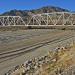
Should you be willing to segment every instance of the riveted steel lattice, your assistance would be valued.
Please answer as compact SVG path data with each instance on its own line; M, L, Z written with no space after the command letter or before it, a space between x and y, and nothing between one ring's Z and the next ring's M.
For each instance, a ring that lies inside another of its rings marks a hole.
M14 16L0 16L0 26L18 26L22 25L27 26L35 26L33 25L40 26L45 26L43 25L47 26L52 25L56 26L61 25L75 25L75 13L65 12L54 12L52 13L45 13L33 15L33 14L28 17Z

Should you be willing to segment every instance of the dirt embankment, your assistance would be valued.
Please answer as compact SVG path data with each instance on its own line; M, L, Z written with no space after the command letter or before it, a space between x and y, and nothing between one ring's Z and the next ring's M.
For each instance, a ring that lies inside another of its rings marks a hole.
M73 25L71 25L67 26L69 25L62 26L64 25L60 26L62 25L54 26L38 26L34 25L36 26L0 26L0 31L13 31L20 30L33 29L54 29L67 30L75 30L75 26Z

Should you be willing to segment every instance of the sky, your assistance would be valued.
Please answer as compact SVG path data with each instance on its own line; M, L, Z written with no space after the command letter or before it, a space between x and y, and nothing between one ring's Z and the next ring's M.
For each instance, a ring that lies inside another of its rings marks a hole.
M44 6L54 6L63 8L73 11L75 11L75 0L0 0L0 13L1 13L15 9L20 10L27 10L40 8Z

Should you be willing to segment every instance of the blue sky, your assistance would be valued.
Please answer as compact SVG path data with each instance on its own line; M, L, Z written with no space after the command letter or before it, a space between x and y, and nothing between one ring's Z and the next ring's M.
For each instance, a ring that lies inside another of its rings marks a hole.
M55 6L63 8L68 9L72 11L75 11L75 0L0 0L0 13L4 13L3 12L15 9L21 10L19 9L26 10L39 8L45 6L50 6L48 5L53 6Z

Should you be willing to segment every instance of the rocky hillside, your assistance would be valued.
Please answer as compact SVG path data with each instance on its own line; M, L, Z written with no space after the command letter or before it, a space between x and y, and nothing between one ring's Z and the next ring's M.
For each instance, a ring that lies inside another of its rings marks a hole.
M38 8L40 9L30 10L12 10L4 13L1 15L5 15L18 16L27 16L31 13L35 14L40 13L44 13L57 12L64 12L62 11L67 12L68 12L68 10L57 7L51 6L45 6L47 7Z

